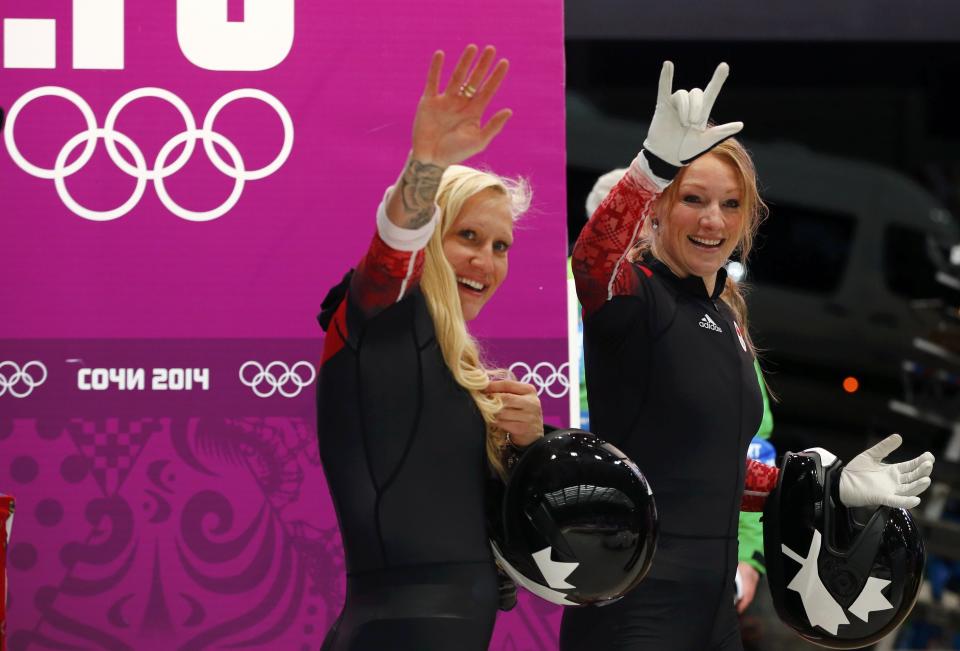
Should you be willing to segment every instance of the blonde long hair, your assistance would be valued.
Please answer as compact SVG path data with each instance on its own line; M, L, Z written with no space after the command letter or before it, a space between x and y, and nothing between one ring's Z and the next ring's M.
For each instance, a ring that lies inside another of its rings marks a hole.
M742 185L741 207L744 217L743 226L736 249L740 252L740 261L746 265L758 228L768 214L768 208L759 195L756 168L749 154L740 142L733 138L729 138L710 150L707 155L714 155L731 165L736 172ZM739 322L744 338L752 353L757 353L749 334L748 313L745 297L745 288L728 275L720 297L734 312ZM661 219L668 215L679 199L679 188L688 167L684 167L653 205L651 211L652 215ZM648 219L643 226L639 248L641 252L653 248L652 220Z
M486 424L486 450L489 463L500 475L504 473L501 457L501 448L506 434L494 426L494 419L503 407L501 398L483 393L493 375L507 375L502 369L488 368L484 363L477 343L467 330L460 301L455 274L443 251L443 238L449 232L466 201L478 193L487 190L500 193L508 199L515 220L530 207L531 195L529 184L522 178L514 179L502 178L492 173L454 164L446 169L441 180L436 200L441 212L440 222L426 248L421 287L435 327L436 338L448 367L457 383L470 393Z

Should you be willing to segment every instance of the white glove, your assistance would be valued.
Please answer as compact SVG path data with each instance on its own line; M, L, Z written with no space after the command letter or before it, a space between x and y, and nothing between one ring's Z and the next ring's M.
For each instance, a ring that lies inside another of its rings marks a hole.
M672 91L674 65L671 61L664 61L660 76L656 109L643 145L644 149L675 168L685 165L714 147L720 142L738 133L743 127L743 122L734 122L707 128L709 116L720 89L729 73L729 66L725 63L719 64L705 90L697 89Z
M855 457L842 471L839 488L839 496L842 503L849 507L872 506L884 505L895 508L914 508L921 502L919 496L930 484L930 476L935 458L929 451L911 460L896 464L882 464L881 460L901 446L902 438L899 434L893 434Z

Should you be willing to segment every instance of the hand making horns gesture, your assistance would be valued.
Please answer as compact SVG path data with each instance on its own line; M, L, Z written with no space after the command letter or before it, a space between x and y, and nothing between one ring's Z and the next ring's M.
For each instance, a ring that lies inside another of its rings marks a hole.
M721 125L708 127L709 116L721 88L729 73L729 66L725 63L719 64L705 90L698 89L672 91L674 66L672 62L665 60L660 75L656 108L643 148L675 168L686 165L724 140L738 133L743 127L743 122L733 122Z

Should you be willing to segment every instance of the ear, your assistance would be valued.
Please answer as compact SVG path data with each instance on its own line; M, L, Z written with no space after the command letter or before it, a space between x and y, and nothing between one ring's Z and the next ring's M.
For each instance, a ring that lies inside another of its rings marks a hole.
M668 190L655 199L649 206L646 217L649 222L655 219L659 220L661 229L670 214L671 203L670 198L676 200L676 194L669 192L669 187Z

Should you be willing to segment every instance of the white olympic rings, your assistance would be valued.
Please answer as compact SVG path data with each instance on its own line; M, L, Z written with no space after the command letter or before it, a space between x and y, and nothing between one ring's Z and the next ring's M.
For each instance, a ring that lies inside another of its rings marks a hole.
M537 389L537 396L541 395L545 391L551 398L560 398L568 394L570 384L568 376L569 363L565 362L557 368L548 362L541 362L532 367L523 362L515 362L509 367L509 371L514 374L518 381L531 384ZM555 385L559 385L559 389L554 389Z
M283 397L290 398L297 396L303 388L313 383L316 377L316 370L312 364L306 361L300 361L289 367L284 362L278 361L272 362L265 367L255 361L248 361L241 366L239 376L242 383L252 389L255 395L262 398L268 398L278 391ZM256 370L256 374L248 379L246 371L253 366ZM259 387L263 384L269 385L269 390L264 391ZM306 368L306 378L302 372L298 372L298 368ZM292 388L288 388L291 384Z
M35 387L42 385L48 377L47 368L40 361L31 361L24 364L22 368L16 363L11 361L1 361L0 366L0 397L9 391L10 395L16 398L23 398L30 395ZM34 372L29 369L35 366L38 377L34 377ZM8 374L8 369L12 369L12 373ZM25 387L18 390L18 385Z
M233 208L239 200L246 182L264 178L274 173L287 161L293 145L293 123L287 108L275 97L260 89L244 88L226 93L212 105L199 129L188 105L174 93L161 88L145 87L126 93L109 110L103 127L98 127L96 117L88 103L78 94L68 89L55 86L46 86L31 90L16 100L8 113L3 139L13 161L26 173L39 178L53 180L57 192L65 207L78 216L93 221L110 221L126 215L139 203L146 189L147 182L152 181L161 202L172 214L189 221L202 222L217 219ZM58 97L68 101L78 108L86 124L86 129L69 139L59 151L52 169L40 167L27 160L20 151L15 139L15 123L20 113L30 102L43 97ZM284 134L281 149L273 161L259 169L247 170L238 148L224 135L214 130L215 119L227 105L238 99L256 99L270 106L280 118ZM100 211L87 208L79 204L67 190L66 179L80 170L90 161L101 137L112 162L122 171L137 180L130 198L117 208ZM236 182L229 196L219 207L204 211L194 211L182 207L171 198L164 184L165 179L183 168L192 156L198 140L202 140L205 152L216 169ZM129 103L148 97L166 101L179 112L184 122L184 131L174 136L163 145L151 169L140 147L127 135L115 128L120 113ZM178 157L168 164L168 159L175 148L181 144L185 146ZM68 158L82 143L83 149L77 159L67 165ZM130 164L118 151L118 144L128 152L135 164ZM230 164L223 160L214 145L220 146L227 154Z

